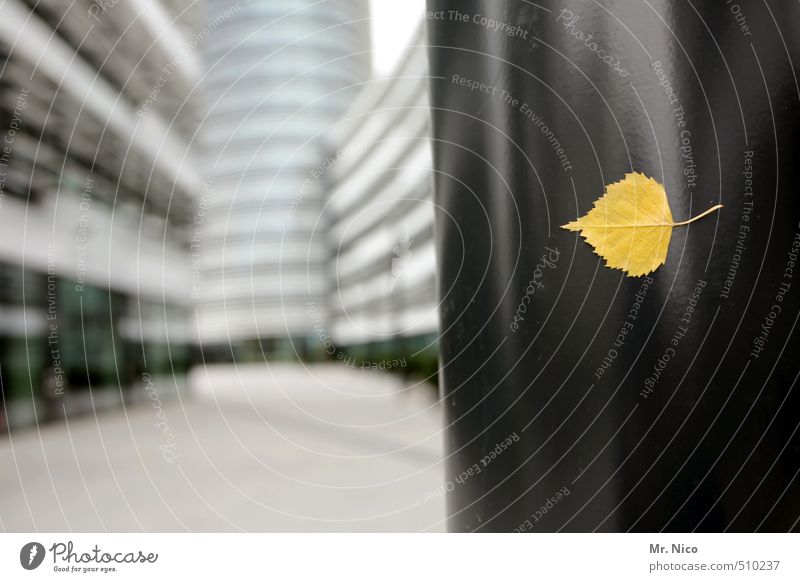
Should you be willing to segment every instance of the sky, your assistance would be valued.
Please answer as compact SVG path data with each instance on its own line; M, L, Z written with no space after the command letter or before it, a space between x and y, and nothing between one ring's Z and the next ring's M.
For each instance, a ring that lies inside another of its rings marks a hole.
M371 20L371 28L373 47L373 69L376 76L385 76L391 71L402 55L409 42L411 36L422 19L425 11L425 0L370 0Z

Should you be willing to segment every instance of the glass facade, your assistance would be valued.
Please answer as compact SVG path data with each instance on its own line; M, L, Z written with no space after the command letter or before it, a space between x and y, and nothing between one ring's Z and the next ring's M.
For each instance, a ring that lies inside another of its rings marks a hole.
M366 0L335 0L315 5L302 0L255 0L243 5L209 38L205 48L205 87L209 110L201 131L207 153L203 166L214 189L197 243L201 266L198 335L204 346L236 344L238 353L253 352L240 346L260 345L270 352L286 352L282 338L296 338L298 354L313 329L305 306L309 302L324 302L328 292L327 267L328 259L327 226L321 219L327 185L328 131L359 92L370 71L368 7ZM211 0L208 7L210 19L229 8L227 1Z
M45 0L35 3L10 0L3 4L0 43L3 64L0 102L0 265L0 429L12 427L97 409L134 396L142 374L180 376L188 368L190 352L188 327L191 266L187 251L196 200L201 187L189 143L200 116L199 101L191 95L199 80L198 31L202 16L192 0L171 0L149 10L148 18L137 18L142 5L137 1L115 3L96 15L84 4Z

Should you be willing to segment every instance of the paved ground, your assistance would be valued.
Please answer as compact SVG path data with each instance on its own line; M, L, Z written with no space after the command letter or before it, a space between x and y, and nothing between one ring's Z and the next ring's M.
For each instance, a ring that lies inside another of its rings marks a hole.
M443 531L444 508L441 496L425 502L425 494L438 488L443 478L440 410L430 387L408 388L393 375L323 364L306 369L290 365L270 366L211 367L194 371L190 378L191 394L173 402L156 396L160 380L149 386L149 393L160 398L121 410L20 431L0 437L0 529L7 531L390 531Z

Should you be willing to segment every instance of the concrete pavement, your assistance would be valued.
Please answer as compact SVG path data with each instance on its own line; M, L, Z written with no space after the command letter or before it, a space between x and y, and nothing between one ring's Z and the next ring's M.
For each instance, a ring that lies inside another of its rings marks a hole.
M426 495L443 484L441 413L431 386L408 387L397 376L331 364L308 366L278 365L215 366L195 369L189 377L190 394L166 401L168 379L144 379L141 388L147 399L141 404L45 426L15 431L0 438L0 529L12 531L443 531L444 505L441 497L426 501Z

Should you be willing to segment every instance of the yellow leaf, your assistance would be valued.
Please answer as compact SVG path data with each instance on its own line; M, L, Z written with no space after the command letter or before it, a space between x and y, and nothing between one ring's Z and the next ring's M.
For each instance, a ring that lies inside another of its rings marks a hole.
M632 277L647 275L665 263L673 227L689 224L719 209L723 205L718 205L689 220L676 223L673 219L664 187L655 180L640 173L627 173L621 181L608 185L604 196L594 202L594 206L586 215L561 227L568 230L577 231L595 248L595 252L606 260L608 267L622 270Z

